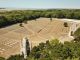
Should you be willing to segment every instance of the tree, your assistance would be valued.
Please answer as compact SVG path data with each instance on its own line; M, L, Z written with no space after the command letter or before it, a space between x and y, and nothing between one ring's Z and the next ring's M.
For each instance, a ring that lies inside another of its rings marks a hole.
M64 22L64 27L68 27L68 23L66 22Z

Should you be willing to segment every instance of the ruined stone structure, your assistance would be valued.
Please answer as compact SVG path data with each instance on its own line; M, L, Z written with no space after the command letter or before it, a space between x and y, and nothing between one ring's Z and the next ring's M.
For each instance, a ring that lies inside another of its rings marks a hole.
M24 37L21 43L21 55L23 55L25 59L26 59L30 52L31 48L31 44L29 40L25 37L25 39Z
M71 24L69 34L70 37L74 38L73 35L75 31L79 28L79 23L77 22L71 22Z

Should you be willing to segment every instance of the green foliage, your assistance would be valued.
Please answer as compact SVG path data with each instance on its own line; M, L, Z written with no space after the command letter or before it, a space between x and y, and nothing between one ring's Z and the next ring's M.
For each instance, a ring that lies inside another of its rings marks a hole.
M6 60L24 60L23 56L19 55L13 55L15 56L11 56Z
M74 33L74 37L80 37L80 28L78 28Z
M59 40L57 39L53 39L55 40L51 40L50 43L51 45L55 45L59 44Z
M1 57L0 56L0 60L5 60L5 58Z
M73 35L75 39L74 40L74 41L79 42L80 40L80 28L78 28L74 33Z

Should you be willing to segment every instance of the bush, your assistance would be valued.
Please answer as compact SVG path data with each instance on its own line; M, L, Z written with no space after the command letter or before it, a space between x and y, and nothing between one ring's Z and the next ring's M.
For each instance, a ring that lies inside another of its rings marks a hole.
M24 60L24 59L22 55L14 55L10 56L7 60Z
M64 27L68 27L68 23L66 22L64 22Z

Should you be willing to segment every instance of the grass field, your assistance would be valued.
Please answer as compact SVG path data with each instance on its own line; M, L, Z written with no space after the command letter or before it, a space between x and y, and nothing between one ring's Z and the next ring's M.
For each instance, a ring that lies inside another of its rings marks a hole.
M27 37L31 43L32 45L32 47L37 45L41 42L46 42L48 40L55 39L56 38L60 40L62 42L66 41L70 41L73 39L68 36L71 24L71 22L67 21L68 25L68 27L64 27L64 21L63 21L59 19L54 19L53 18L52 23L49 18L40 18L38 19L36 20L38 21L32 20L33 21L28 21L28 24L24 24L23 22L23 26L25 27L20 27L19 24L14 24L16 25L9 26L5 28L0 29L0 56L5 57L9 57L10 55L19 54L20 53L21 41L23 37L27 36Z

